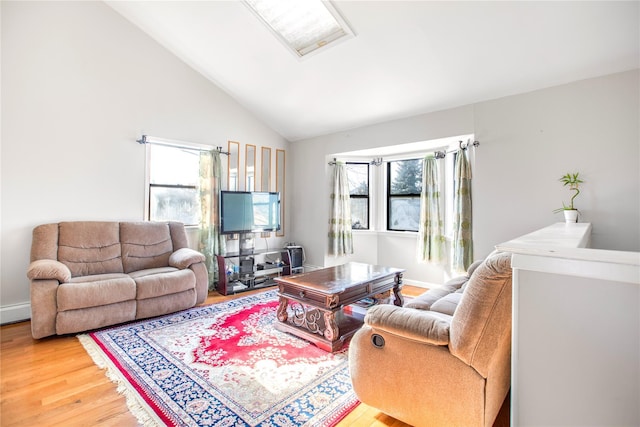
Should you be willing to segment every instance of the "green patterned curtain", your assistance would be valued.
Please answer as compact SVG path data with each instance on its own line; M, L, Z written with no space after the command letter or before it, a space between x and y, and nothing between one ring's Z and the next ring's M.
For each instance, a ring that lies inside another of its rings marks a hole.
M334 176L331 197L331 208L329 230L329 253L335 256L341 256L353 253L350 200L350 193L346 167L342 162L335 162L334 169Z
M453 258L452 261L452 270L456 272L465 272L473 260L472 221L471 168L468 159L466 150L458 149L456 156L454 178L454 231L452 245Z
M224 255L226 251L224 236L220 235L219 208L219 199L221 188L222 167L221 163L220 154L216 149L211 151L202 151L200 155L199 168L199 191L201 207L201 215L199 235L199 249L206 257L206 264L209 275L209 289L214 290L213 285L218 277L217 264L215 255Z
M423 261L435 264L443 264L445 260L445 242L444 229L441 211L439 184L440 175L437 161L432 154L423 159L422 191L420 201L420 220L418 232L417 253L417 257L418 261Z

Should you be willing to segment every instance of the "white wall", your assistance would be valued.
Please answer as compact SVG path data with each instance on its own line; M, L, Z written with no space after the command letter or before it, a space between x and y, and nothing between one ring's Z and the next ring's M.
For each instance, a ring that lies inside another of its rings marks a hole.
M337 259L327 256L328 197L326 154L408 143L471 133L481 142L475 153L473 196L475 258L485 257L496 244L563 219L552 212L570 195L557 179L567 172L579 171L585 182L575 204L582 212L581 220L593 223L593 248L638 251L640 249L640 75L638 69L509 97L347 131L291 144L294 180L292 181L293 214L293 235L305 247L308 262L315 265L336 264L348 258ZM405 280L428 282L438 276L433 271L427 272L414 261L415 244L408 244L405 238L382 233L375 245L364 246L377 249L377 262L407 269ZM357 234L354 240L357 249L361 239ZM370 260L372 249L365 256Z
M482 144L476 152L474 181L475 199L475 238L482 251L494 244L562 220L562 214L552 214L553 210L569 200L569 191L558 182L558 178L567 172L579 171L585 182L575 202L582 215L580 221L593 223L592 248L639 251L640 244L640 73L635 70L477 104L475 110L475 134Z
M288 142L255 118L234 100L159 45L102 2L2 2L2 43L1 256L0 293L2 308L2 322L21 319L28 317L29 285L26 275L33 227L38 224L66 220L143 220L145 147L134 141L144 133L155 136L226 147L228 140L273 147L271 159L275 159L275 148L288 148Z

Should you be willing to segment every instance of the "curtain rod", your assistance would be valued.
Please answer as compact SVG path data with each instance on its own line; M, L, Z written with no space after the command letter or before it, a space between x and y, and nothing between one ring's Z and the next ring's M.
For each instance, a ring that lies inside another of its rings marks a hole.
M375 166L379 166L382 164L383 160L382 156L377 158L375 158L370 161L369 164ZM327 164L332 165L336 165L338 161L337 160L335 157L332 161Z
M202 151L208 151L217 150L221 154L229 155L231 153L223 151L221 146L214 147L202 144L195 143L176 140L167 139L155 137L143 134L140 139L135 140L140 144L153 144L172 147L183 148L196 149Z
M467 142L459 141L459 149L463 150L467 150L470 146L477 147L481 144L476 140L473 141L469 140ZM452 153L458 151L456 148L452 150L444 151L434 151L434 158L439 159L445 158L447 153ZM379 166L383 160L382 156L378 158L374 158L370 163L372 165ZM329 162L328 165L335 165L338 159L334 158L333 161Z
M475 140L474 141L468 140L466 143L462 141L459 141L459 149L462 150L467 150L470 146L477 147L480 145L479 141ZM435 151L433 156L437 159L442 159L446 157L446 154L451 153L458 151L457 149L451 149L453 150L441 151Z

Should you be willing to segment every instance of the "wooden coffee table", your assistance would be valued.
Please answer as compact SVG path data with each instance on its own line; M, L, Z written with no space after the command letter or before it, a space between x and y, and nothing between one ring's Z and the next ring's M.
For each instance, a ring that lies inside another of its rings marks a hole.
M288 332L305 339L327 351L334 352L342 348L344 342L362 326L362 320L344 313L343 307L365 298L375 296L393 290L395 306L403 306L403 297L401 293L403 269L351 262L345 264L312 271L302 274L275 278L279 288L279 304L275 329Z

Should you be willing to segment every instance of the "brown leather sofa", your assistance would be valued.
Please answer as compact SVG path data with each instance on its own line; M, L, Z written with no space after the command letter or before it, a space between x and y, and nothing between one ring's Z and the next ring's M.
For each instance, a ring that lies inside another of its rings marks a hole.
M115 222L80 221L46 224L35 227L33 233L30 265L26 275L30 279L31 325L33 338L80 332L129 321L161 315L192 307L206 300L208 288L208 274L202 254L189 248L183 224L174 222Z
M440 288L430 290L401 307L383 304L371 308L365 317L365 325L352 338L349 350L350 371L354 390L360 401L406 423L416 426L492 426L510 387L511 324L512 286L511 255L507 253L495 253L482 262L474 263L466 276L453 279Z

